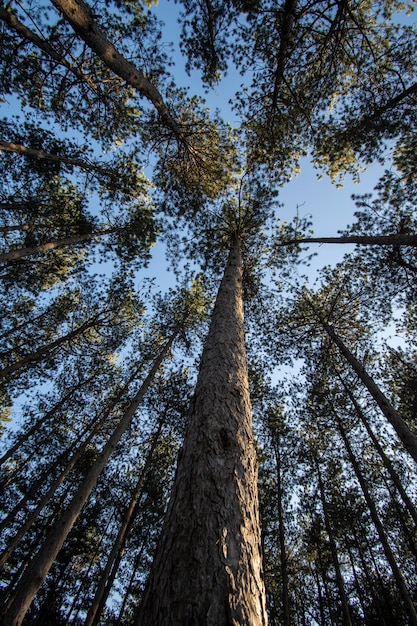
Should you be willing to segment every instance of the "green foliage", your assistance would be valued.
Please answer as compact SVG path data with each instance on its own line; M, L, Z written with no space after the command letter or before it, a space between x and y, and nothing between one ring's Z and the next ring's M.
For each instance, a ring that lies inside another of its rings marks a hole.
M310 289L298 275L301 245L286 248L280 244L311 234L313 217L279 222L278 187L298 173L300 157L308 155L336 181L359 173L363 165L392 157L393 169L384 175L373 193L354 197L358 210L345 235L415 234L416 31L403 14L410 5L396 1L276 2L269 0L186 0L181 4L183 36L180 46L190 73L197 70L205 86L221 92L225 75L239 71L243 83L232 104L238 128L233 128L168 75L172 63L152 10L153 1L118 0L94 3L94 20L119 52L149 79L173 119L169 126L155 107L104 64L57 10L40 0L29 0L0 8L0 82L2 102L20 103L19 115L1 121L0 231L3 253L74 236L97 234L97 244L83 241L2 265L0 361L3 372L0 429L3 439L0 479L5 517L0 546L14 546L1 575L4 598L9 599L19 576L75 493L135 396L160 350L175 333L175 343L110 459L27 616L27 623L83 624L136 484L142 480L135 518L100 623L134 623L160 530L182 440L209 312L230 247L238 240L243 252L245 311L252 399L258 451L264 554L270 624L285 624L284 580L288 580L290 623L341 624L340 595L329 532L333 534L353 624L406 623L404 605L337 425L340 417L413 599L416 595L415 561L417 550L413 518L359 415L361 410L411 498L416 498L415 474L392 432L324 329L319 317L330 323L414 428L416 405L415 341L417 328L415 247L359 247L334 267L324 267ZM160 289L145 271L155 243L164 242L179 286ZM386 348L385 337L393 329L402 332L402 347Z

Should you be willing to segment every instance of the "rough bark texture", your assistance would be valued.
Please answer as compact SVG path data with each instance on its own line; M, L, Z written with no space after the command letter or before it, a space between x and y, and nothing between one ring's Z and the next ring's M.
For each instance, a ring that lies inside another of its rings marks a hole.
M242 264L238 243L232 249L217 298L210 329L203 352L195 395L191 404L188 426L164 525L138 621L141 626L262 626L267 624L261 558L260 528L258 510L256 450L254 446L246 359L242 296Z
M176 122L172 117L159 92L156 88L137 67L124 58L107 38L95 20L90 6L82 0L51 0L57 9L61 11L73 28L99 57L107 67L133 87L143 96L150 100L156 109L163 124L172 131L177 138L181 139L181 132Z

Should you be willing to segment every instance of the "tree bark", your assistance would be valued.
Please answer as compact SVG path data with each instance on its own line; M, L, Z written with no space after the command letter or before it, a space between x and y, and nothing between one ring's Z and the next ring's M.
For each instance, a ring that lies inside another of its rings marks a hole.
M159 92L156 88L137 67L124 58L107 38L94 19L91 7L82 0L51 0L56 8L63 14L74 30L98 56L108 68L124 80L152 103L157 110L163 124L172 131L177 139L181 139L181 132L179 126L172 117Z
M84 623L84 626L95 626L99 623L100 617L109 594L132 529L139 502L143 484L150 465L166 418L166 410L159 419L157 428L152 437L151 445L129 504L124 513L121 525L105 566L101 574L98 586Z
M97 459L92 466L66 509L56 521L47 536L44 543L27 568L18 585L12 599L5 608L4 614L1 622L1 626L20 626L29 607L34 597L44 581L57 555L97 482L101 472L129 425L148 388L152 382L162 362L168 353L183 325L182 321L177 326L173 333L159 353L142 385Z
M337 415L337 425L347 451L348 456L360 485L370 513L373 522L384 550L387 560L391 568L394 579L396 583L410 621L409 622L411 626L417 626L417 612L402 573L397 563L394 555L389 544L389 540L386 534L382 523L379 516L373 499L369 491L368 485L361 471L358 463L351 447L341 420Z
M313 243L346 244L368 245L391 246L406 246L417 247L417 235L411 234L397 234L385 235L363 236L357 235L334 237L321 237L317 238L313 237L295 239L286 241L282 241L277 244L277 247L281 247L305 243Z
M340 565L337 548L330 519L320 468L318 461L315 458L315 462L318 478L320 494L326 530L329 540L330 549L336 576L336 581L339 593L342 608L343 622L344 626L352 626L352 623L348 601L345 590L345 587Z
M162 532L137 622L141 626L224 626L237 625L265 626L267 622L265 592L263 579L257 485L257 461L253 438L244 331L242 285L242 263L239 242L234 241L213 312L209 333L203 351L195 394L191 404L187 429Z
M117 175L111 170L94 163L89 162L81 159L67 157L45 152L42 150L28 147L22 144L0 140L0 152L3 151L13 153L24 156L28 156L43 160L49 161L55 163L60 163L77 167L82 170L99 173L113 180Z
M324 329L337 346L376 402L385 416L396 432L401 441L416 463L417 463L417 439L401 416L395 409L377 385L373 379L366 371L364 367L349 350L342 340L337 334L331 325L327 323L321 315L313 308ZM313 304L309 301L312 308Z
M68 245L73 245L85 241L89 241L96 238L114 233L119 229L115 228L112 228L103 231L73 235L62 239L53 240L33 247L16 249L6 253L0 254L0 263L3 263L20 259L42 252L46 252Z

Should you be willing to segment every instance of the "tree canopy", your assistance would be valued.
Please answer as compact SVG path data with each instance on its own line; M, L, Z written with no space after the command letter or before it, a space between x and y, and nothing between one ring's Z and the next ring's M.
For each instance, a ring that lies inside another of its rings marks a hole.
M1 624L84 624L93 625L186 623L216 625L388 624L417 626L416 394L417 284L417 30L412 1L326 0L183 0L158 6L151 0L24 0L0 5L0 291L1 295L0 358ZM330 184L360 183L338 233L315 233L316 214L285 217L281 196L306 161ZM373 190L360 184L363 170L377 165L380 179ZM338 247L338 261L319 267L322 246ZM171 24L163 24L164 14L178 21L178 41L169 42ZM228 107L220 95L237 86ZM219 587L230 589L224 602Z

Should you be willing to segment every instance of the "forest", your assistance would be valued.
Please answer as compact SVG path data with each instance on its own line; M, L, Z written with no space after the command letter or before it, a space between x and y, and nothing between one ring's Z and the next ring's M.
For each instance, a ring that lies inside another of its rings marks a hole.
M1 626L417 626L417 29L414 0L174 0L30 0L0 1L0 277L1 305L0 352ZM286 220L284 196L306 164L335 187L357 182L343 227L332 234L315 232L315 216L298 211ZM361 183L364 171L377 166L379 179L372 189ZM330 248L339 252L334 262L321 262L321 254ZM228 105L220 95L234 89Z

